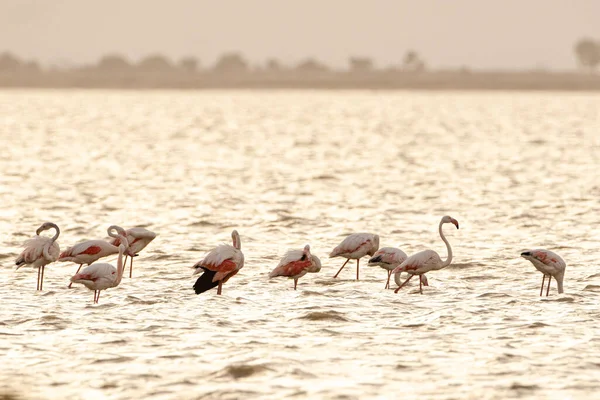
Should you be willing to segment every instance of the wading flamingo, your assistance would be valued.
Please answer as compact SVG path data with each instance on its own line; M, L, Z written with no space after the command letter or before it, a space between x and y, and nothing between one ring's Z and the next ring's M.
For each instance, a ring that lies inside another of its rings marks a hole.
M151 241L155 239L157 234L144 228L135 227L125 230L126 236L129 243L128 253L132 254L130 264L129 278L132 278L132 269L133 257L138 256L138 253L146 247ZM114 238L108 242L115 246L119 246L120 242L119 238ZM125 264L126 266L128 254L125 254L124 266Z
M117 268L108 263L94 263L86 267L79 273L77 273L70 279L72 283L81 283L89 289L94 291L94 303L98 303L101 291L106 289L115 287L120 284L123 274L124 269L123 260L123 255L127 248L128 244L126 237L121 235L115 235L111 232L114 230L118 232L116 225L108 228L108 232L111 237L119 237L121 243L118 248Z
M371 266L378 266L386 270L387 270L387 281L384 289L389 289L390 278L394 269L407 259L407 255L402 250L392 247L385 247L378 250L369 260L368 265ZM425 275L421 275L420 278L424 286L428 286L428 282ZM400 277L401 273L395 273L394 278L395 282L399 285Z
M432 270L438 270L448 266L452 260L452 250L450 245L443 233L442 226L447 223L451 223L455 225L458 230L459 224L457 220L449 216L443 216L439 224L439 233L447 248L448 255L446 260L442 261L438 253L432 250L425 250L414 254L409 257L400 265L393 270L392 273L407 272L411 275L395 290L395 294L415 275L422 275ZM420 293L423 294L422 289L423 281L420 281Z
M521 256L531 262L537 270L543 273L543 277L540 295L541 297L544 287L544 282L547 275L548 277L548 285L546 293L548 297L550 288L551 278L554 277L557 283L558 293L563 294L563 282L566 265L565 261L557 254L551 251L543 249L535 249L533 250L528 250L521 253Z
M294 280L294 290L296 290L298 279L309 272L315 273L320 271L321 265L319 258L310 253L310 246L306 245L303 250L289 250L284 256L276 268L269 274L269 278L272 278L282 276L288 277Z
M43 284L44 269L46 265L57 260L60 253L60 248L56 241L60 234L60 230L56 224L49 222L44 222L36 231L36 235L25 242L25 248L22 253L18 256L15 262L17 266L17 270L23 266L30 266L38 269L37 285L36 290L42 290ZM39 236L40 233L51 228L55 229L55 235L51 238Z
M227 282L232 276L236 275L243 266L244 262L244 257L241 248L239 233L234 229L231 234L233 245L220 245L213 249L200 261L192 267L195 269L193 276L203 271L203 274L198 278L193 287L197 295L218 286L217 295L221 295L223 283Z
M116 254L119 252L119 248L104 240L87 240L68 248L60 254L58 262L69 261L79 264L76 274L81 270L83 264L87 264L88 266L101 258ZM111 235L110 231L112 227L117 231L119 235L126 236L124 229L118 226L114 225L108 228L109 235ZM67 286L71 289L73 281ZM128 254L132 255L133 253Z
M334 276L335 279L351 258L352 259L357 259L357 264L356 279L359 280L359 259L366 255L373 256L379 247L379 237L380 236L368 233L356 233L348 236L336 247L332 251L329 256L330 258L337 257L342 257L347 259L346 261Z

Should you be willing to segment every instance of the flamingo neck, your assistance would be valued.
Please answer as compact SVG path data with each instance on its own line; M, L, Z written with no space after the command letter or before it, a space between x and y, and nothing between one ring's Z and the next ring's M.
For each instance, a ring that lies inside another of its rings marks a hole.
M446 267L451 263L453 255L452 253L452 249L448 241L444 235L442 227L444 222L440 221L439 228L439 233L441 238L444 242L446 245L447 249L447 253L448 255L446 260L436 268L434 269L440 269Z
M117 277L115 281L114 286L118 286L121 281L123 274L124 271L123 258L124 253L128 246L128 242L125 236L119 235L116 236L121 240L119 247L119 253L117 261Z
M558 293L561 294L564 292L563 287L563 283L564 273L558 275L557 276L556 274L555 279L557 283Z
M241 249L241 245L239 236L238 234L234 234L233 237L233 247L239 250Z
M60 234L60 230L58 226L56 224L52 223L51 222L50 226L56 230L55 235L52 237L51 242L54 243L56 241Z

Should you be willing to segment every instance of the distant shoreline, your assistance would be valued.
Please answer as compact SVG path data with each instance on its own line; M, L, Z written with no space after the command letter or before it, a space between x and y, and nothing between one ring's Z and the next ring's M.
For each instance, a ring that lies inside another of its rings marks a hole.
M174 74L151 72L103 72L79 70L71 71L24 73L0 73L0 88L63 89L129 89L133 90L158 89L199 90L222 89L279 89L381 90L472 90L576 91L581 92L600 91L600 74L541 72L466 72L462 71L430 72L377 71L360 73L352 72L308 72L300 73L292 71L278 72L255 72L233 73L199 72Z

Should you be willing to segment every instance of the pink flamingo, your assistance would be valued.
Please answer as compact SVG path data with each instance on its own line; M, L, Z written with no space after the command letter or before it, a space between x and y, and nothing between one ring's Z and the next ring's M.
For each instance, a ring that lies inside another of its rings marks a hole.
M359 280L359 259L368 254L372 257L379 247L379 237L380 236L368 233L356 233L348 236L336 247L332 251L329 256L330 258L337 257L347 258L346 262L345 262L335 275L335 279L350 259L357 259L357 280Z
M119 248L104 240L87 240L68 248L60 254L58 261L71 261L79 264L76 274L81 270L83 264L87 264L88 266L101 258L116 254L119 252ZM125 230L118 226L114 225L108 228L109 234L112 227L117 231L119 235L126 236ZM72 288L72 282L67 287ZM132 255L133 253L128 254Z
M407 255L402 250L392 247L385 247L378 250L369 260L368 265L371 266L379 266L387 271L387 281L384 289L389 289L390 278L394 269L407 259ZM420 278L424 286L428 286L428 282L425 275L421 275ZM395 273L394 279L399 286L400 273Z
M36 290L42 290L43 284L44 269L46 265L55 261L58 259L60 251L59 245L56 241L60 234L60 230L56 224L49 222L44 222L36 231L36 236L30 239L25 242L25 248L22 253L18 256L15 262L17 266L17 270L23 266L30 266L38 269L37 285ZM51 228L55 229L55 235L51 238L39 236L40 233Z
M543 249L535 249L533 250L528 250L521 253L521 256L531 262L537 270L543 273L543 277L540 295L541 297L544 287L545 276L548 276L548 285L546 293L548 297L550 288L551 278L554 277L557 283L558 293L563 294L563 282L566 265L565 261L557 254L551 251Z
M151 241L155 239L157 234L144 228L135 227L125 230L126 236L129 243L128 253L132 254L130 264L130 271L129 278L132 278L132 272L133 256L138 256L138 253L146 247ZM120 242L119 238L114 238L108 242L114 246L119 246ZM126 254L124 262L126 266L128 254Z
M442 261L438 253L432 250L425 250L414 254L409 257L400 265L393 270L392 273L407 272L411 275L395 290L395 294L415 275L422 275L432 270L438 270L448 266L452 260L452 250L450 245L443 233L442 226L446 223L451 223L455 225L458 230L459 224L457 220L449 216L443 216L439 224L439 235L446 245L448 254L446 261ZM423 283L421 279L420 284L420 292L422 295L422 287Z
M86 267L79 273L77 273L70 279L72 283L81 283L89 289L94 291L94 303L98 303L101 291L110 288L118 286L122 278L124 269L123 260L123 255L129 245L126 237L121 235L115 235L111 232L114 230L118 232L118 227L114 225L108 228L108 232L111 237L119 237L120 241L118 251L117 268L108 263L94 263Z
M315 273L320 271L321 267L321 263L318 257L310 253L310 246L306 245L303 250L289 250L284 256L276 268L269 274L269 278L281 276L292 278L294 281L294 289L296 291L298 279L309 272Z
M232 276L236 275L243 266L244 262L244 256L241 250L241 243L239 235L237 231L233 230L231 234L233 245L220 245L213 249L200 261L194 265L195 270L193 276L203 271L203 274L198 278L193 287L196 294L202 293L218 285L217 295L221 295L223 283L227 282Z

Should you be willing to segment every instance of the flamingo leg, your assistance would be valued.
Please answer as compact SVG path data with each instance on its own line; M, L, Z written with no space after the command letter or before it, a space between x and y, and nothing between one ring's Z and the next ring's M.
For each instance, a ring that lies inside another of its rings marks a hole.
M296 279L298 278L294 279L294 290L296 290L297 284L298 279Z
M386 285L384 289L389 289L389 284L392 270L388 270L388 274L387 281Z
M42 266L41 269L41 277L39 287L39 289L41 292L43 285L44 270L45 266Z
M423 280L419 279L420 283L420 294L423 294L422 287L422 281Z
M541 297L543 292L545 280L545 274L543 274L542 286L541 287L540 291L540 295Z
M348 258L346 261L334 276L334 278L338 278L337 277L341 271L345 266L348 262L349 260Z
M94 296L93 303L95 304L96 302L97 290L94 290Z
M222 281L219 281L217 295L221 295L222 293Z
M81 269L83 264L80 264L78 270L77 269L76 274L78 274L80 270ZM71 288L72 287L72 283L74 282L70 282L68 286L68 288Z
M100 302L99 301L99 299L101 292L101 290L98 290L98 294L96 299L96 303Z
M396 289L394 293L396 293L415 275L411 274L410 274L409 278L405 281Z
M359 279L359 259L357 259L357 272L356 270L357 274L357 282Z
M40 277L41 267L38 267L38 271L37 282L36 290L40 290Z
M130 271L129 278L132 278L132 271L133 257L130 257Z
M126 253L124 258L123 265L123 270L124 272L126 265L128 256Z
M547 286L546 298L549 294L550 287L551 277L552 277L550 274L548 281L548 288Z

